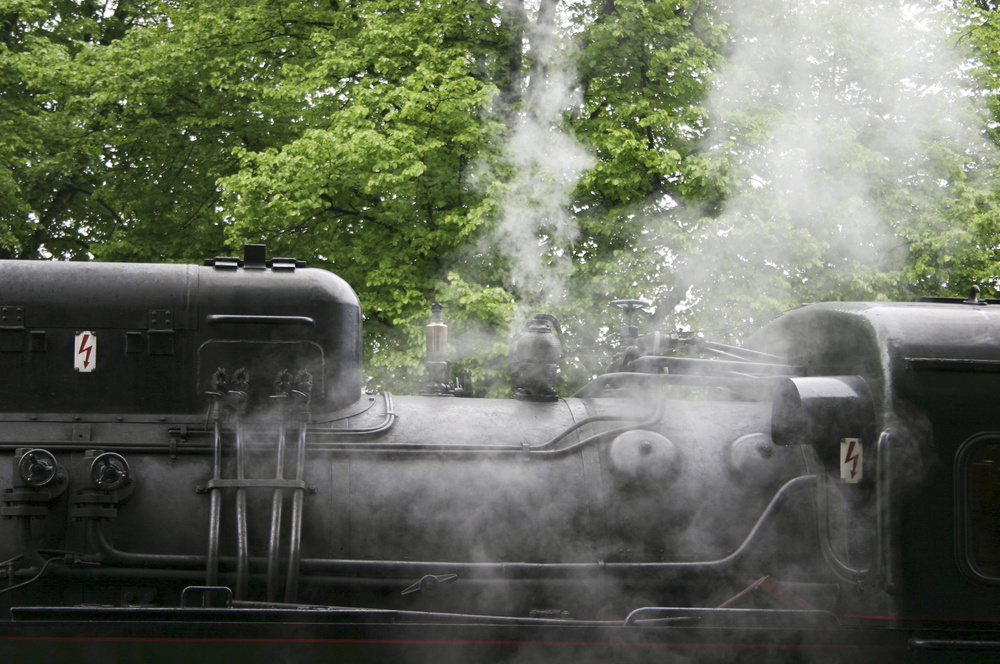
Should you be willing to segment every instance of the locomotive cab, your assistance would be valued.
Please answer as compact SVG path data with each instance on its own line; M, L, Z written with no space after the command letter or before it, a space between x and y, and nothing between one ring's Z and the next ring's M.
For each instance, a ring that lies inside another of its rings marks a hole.
M782 317L750 341L755 346L786 354L791 361L802 364L810 376L857 375L870 387L878 435L868 437L863 444L863 470L868 480L867 516L860 512L854 516L867 523L874 544L859 585L885 597L879 618L898 625L950 626L984 630L998 615L997 564L1000 554L996 513L998 444L995 411L988 402L1000 387L1000 307L972 298L911 303L831 303L810 305ZM825 455L825 474L837 482L849 460L843 447L839 455ZM810 442L818 449L829 442L815 436ZM934 646L949 650L947 640Z

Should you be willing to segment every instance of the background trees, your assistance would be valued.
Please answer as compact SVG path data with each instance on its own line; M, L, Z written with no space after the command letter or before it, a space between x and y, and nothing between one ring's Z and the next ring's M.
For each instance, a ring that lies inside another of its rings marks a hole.
M994 292L997 286L996 95L998 36L992 3L968 2L944 14L939 8L870 3L593 0L321 0L308 1L4 0L0 22L0 256L21 258L182 261L238 252L243 242L267 242L273 255L294 255L342 274L357 289L364 305L373 385L419 377L421 327L431 300L445 303L460 361L475 368L486 386L501 373L510 327L543 307L561 317L574 349L607 346L619 321L605 306L610 298L645 297L657 303L645 325L673 329L721 328L738 336L745 325L811 299L963 294L974 280ZM586 351L575 370L587 375Z

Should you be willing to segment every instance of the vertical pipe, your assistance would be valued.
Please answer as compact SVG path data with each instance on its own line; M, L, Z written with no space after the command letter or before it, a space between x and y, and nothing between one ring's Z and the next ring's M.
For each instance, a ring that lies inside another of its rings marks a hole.
M279 554L281 521L283 506L283 491L275 488L272 498L271 523L268 556L267 579L267 601L272 602L277 601L279 577ZM275 479L284 480L284 459L286 443L286 422L283 417L278 431L277 460Z
M293 498L292 512L291 539L285 597L285 602L296 602L297 592L301 554L301 532L304 490L296 489ZM304 413L300 420L296 453L296 480L304 480L305 452L308 415Z
M834 549L831 541L830 526L830 511L828 489L828 474L826 468L820 467L817 472L817 482L816 501L818 524L818 530L821 552L832 571L846 581L858 584L865 580L871 568L859 569L853 568L842 560ZM855 517L852 513L849 517Z
M220 489L212 488L210 492L209 538L208 545L206 573L206 586L216 586L218 582L219 546L221 502ZM221 423L216 415L214 423L213 470L213 479L217 480L221 479L221 462L222 446Z
M235 599L240 600L246 599L248 582L248 564L249 558L246 489L240 485L236 490L237 511L236 516L238 554L237 555L237 577L235 593ZM236 436L237 480L245 480L245 459L243 423L241 413L237 413L235 426Z
M899 567L898 552L899 512L895 503L895 495L892 480L893 461L892 457L893 439L893 432L887 429L881 433L877 445L876 502L877 517L876 521L879 580L883 589L890 595L896 595L899 585L898 574Z
M44 565L45 561L34 546L31 534L30 522L32 517L28 516L17 516L19 544L25 558L30 563L33 568L40 570Z

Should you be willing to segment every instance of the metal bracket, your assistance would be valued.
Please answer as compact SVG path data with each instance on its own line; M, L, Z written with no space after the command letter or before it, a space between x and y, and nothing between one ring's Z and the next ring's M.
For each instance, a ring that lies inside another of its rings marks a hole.
M314 485L307 485L304 481L289 479L285 480L271 479L211 479L206 484L196 486L196 492L203 493L217 489L238 488L260 488L301 490L314 495L318 488Z
M224 586L188 586L182 590L181 597L181 608L189 608L188 597L193 594L200 594L201 598L201 605L204 607L215 607L219 605L211 602L213 597L221 596L224 601L223 607L228 608L232 608L233 600L233 593L231 588Z
M25 347L24 306L0 306L0 352L23 352Z
M406 595L418 592L432 594L436 592L440 584L453 581L458 578L458 574L446 574L444 575L426 575L419 580L402 591L401 595Z
M172 310L151 310L149 314L148 342L148 350L150 355L174 355L174 319Z
M169 454L171 461L177 460L178 452L178 446L186 442L188 437L188 424L182 424L178 427L169 429L168 432L170 437L169 444Z

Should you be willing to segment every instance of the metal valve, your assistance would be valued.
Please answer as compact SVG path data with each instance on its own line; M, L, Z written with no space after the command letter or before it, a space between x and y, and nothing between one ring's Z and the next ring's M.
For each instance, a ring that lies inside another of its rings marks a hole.
M426 575L418 581L402 591L401 595L406 595L419 592L426 594L432 594L436 592L440 584L453 581L458 578L458 574L446 574L442 575Z
M632 321L634 312L643 310L646 307L650 305L650 302L644 300L634 299L624 299L620 300L613 300L610 304L624 311L627 325L632 325Z
M106 491L114 491L123 487L129 482L131 475L128 462L120 454L108 452L99 455L93 459L90 469L90 477L94 484L99 488Z
M37 488L47 486L55 479L57 472L57 463L55 457L49 452L43 449L32 449L22 455L18 463L18 469L21 479L26 485Z
M638 337L638 329L633 323L634 316L635 312L640 311L651 304L648 301L635 299L625 299L621 300L614 300L610 304L622 310L625 316L625 324L620 328L621 344L622 348L627 348L635 344Z

